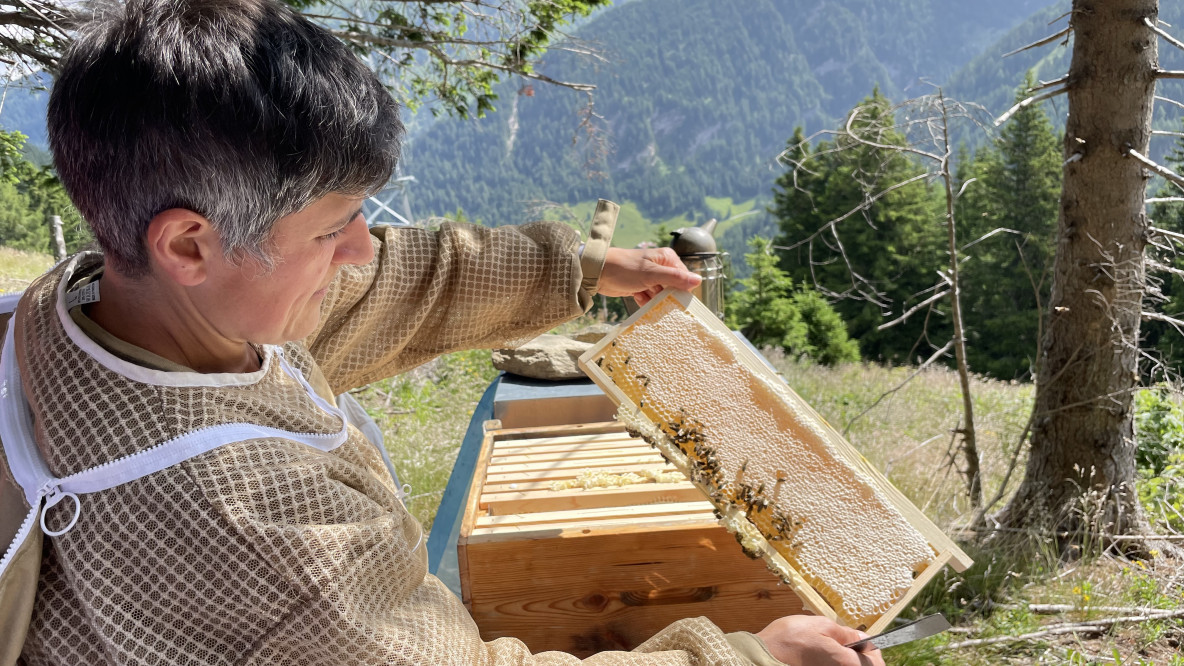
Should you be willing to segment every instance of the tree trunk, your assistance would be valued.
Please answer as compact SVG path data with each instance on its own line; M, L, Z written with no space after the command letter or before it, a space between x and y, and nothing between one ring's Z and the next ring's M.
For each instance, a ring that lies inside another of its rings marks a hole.
M1144 200L1147 175L1140 163L1126 155L1132 149L1146 155L1150 134L1157 59L1157 38L1142 19L1157 20L1158 0L1074 0L1071 20L1075 38L1068 82L1068 116L1065 139L1065 165L1048 327L1040 365L1030 457L1022 485L998 520L1008 527L1054 529L1059 532L1127 534L1146 530L1134 488L1135 472L1132 395L1137 379L1138 340L1144 281L1144 246L1148 225Z
M55 249L55 257L56 261L60 262L65 260L67 256L67 251L64 237L61 217L54 214L51 218L51 226Z

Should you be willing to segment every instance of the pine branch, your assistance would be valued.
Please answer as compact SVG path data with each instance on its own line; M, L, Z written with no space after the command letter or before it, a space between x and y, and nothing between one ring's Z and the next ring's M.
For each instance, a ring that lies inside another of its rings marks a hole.
M1159 70L1157 69L1155 73L1157 78L1166 79L1184 79L1184 71L1178 70Z
M43 52L31 44L20 41L10 38L4 34L0 34L0 47L4 48L13 53L34 62L48 70L52 70L56 68L57 64L57 57Z
M1067 17L1071 15L1073 11L1067 11L1047 23L1048 26L1051 26L1062 19Z
M1066 83L1068 80L1068 75L1066 75L1050 81L1041 81L1036 85L1028 89L1028 92L1031 93Z
M1149 232L1162 235L1175 240L1184 241L1184 233L1176 232L1152 226L1148 230ZM1180 201L1184 201L1184 198L1178 197L1171 197L1173 198L1155 199L1147 199L1147 202L1153 202L1167 200Z
M964 251L975 245L992 237L998 234L1005 233L1014 234L1018 236L1022 236L1025 235L1021 232L1013 229L999 227L962 246L961 251Z
M331 33L343 40L359 44L368 44L399 48L418 49L428 51L442 64L446 66L495 70L578 91L589 92L596 89L595 85L558 80L532 71L527 72L515 67L486 60L468 58L456 59L448 55L440 46L441 42L420 42L387 38L369 34L343 30L330 30ZM463 40L450 40L454 43L463 43Z
M1157 321L1169 324L1179 333L1184 334L1184 321L1174 318L1164 314L1155 312L1143 311L1141 317L1143 321Z
M1060 38L1068 35L1072 30L1072 26L1070 25L1058 32L1007 53L1000 57L1005 58L1033 48L1039 47L1052 42Z

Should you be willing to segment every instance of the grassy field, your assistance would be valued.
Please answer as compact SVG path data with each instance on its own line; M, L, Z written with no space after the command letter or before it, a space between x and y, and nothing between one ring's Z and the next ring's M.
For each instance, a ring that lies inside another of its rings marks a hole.
M963 575L948 571L928 586L906 617L940 611L957 624L954 632L891 650L885 656L891 665L1077 664L1184 665L1179 651L1184 632L1184 570L1177 561L1162 557L1148 562L1131 562L1088 549L1067 565L1056 552L985 550L964 544L977 564ZM907 496L941 526L952 531L970 519L962 478L946 461L952 430L959 426L961 405L956 375L945 369L888 368L857 364L828 369L769 355L792 387L838 429ZM411 511L429 526L473 407L494 374L485 351L449 355L419 370L359 391L359 398L383 424L389 449L404 480L412 485ZM987 496L993 495L1010 462L1033 399L1032 385L977 379L973 389ZM1106 625L1096 630L1013 639L1068 623L1096 622L1119 616L1154 615L1149 609L1177 610L1182 616ZM999 643L948 649L960 642L980 639Z
M24 290L32 280L53 265L53 258L47 255L19 251L0 246L0 293Z
M469 351L447 355L398 377L375 383L354 392L359 401L382 428L386 446L402 483L411 487L407 506L429 532L471 415L485 389L497 374L491 363L489 351Z
M942 612L957 625L952 632L885 652L889 665L1110 664L1184 666L1184 565L1166 556L1143 562L1120 559L1088 545L1068 561L1050 545L1045 552L990 550L964 544L977 564L964 574L944 573L929 585L905 616ZM904 493L942 527L953 531L970 516L962 479L947 462L952 430L960 425L960 403L956 375L944 369L887 368L860 364L826 368L769 355L789 383ZM412 486L408 507L429 529L473 408L496 373L485 350L448 355L401 376L362 388L354 393L384 429L387 447L403 482ZM1013 454L1033 399L1032 385L978 379L973 390L987 496L994 495ZM52 263L49 258L0 249L0 289L20 289ZM1054 633L1071 624L1078 628L1070 633ZM1176 613L1175 617L1154 619L1163 612ZM1143 619L1111 622L1112 617ZM958 646L972 640L980 645Z
M928 586L905 616L912 618L939 611L956 624L955 631L885 652L889 664L987 665L992 664L1112 664L1184 666L1179 647L1184 636L1184 565L1165 556L1146 562L1129 562L1088 546L1068 563L1051 546L1035 551L989 550L962 544L977 564L962 575L948 569ZM946 460L952 429L959 426L961 415L957 376L947 369L888 368L858 364L827 368L773 358L790 385L840 431L847 429L848 440L939 526L953 531L971 517L963 481ZM1034 394L1032 386L979 378L972 387L986 496L993 496L1013 456L1017 440L1026 423ZM1112 617L1155 616L1151 608L1178 612L1175 618L1120 623L1078 633L1041 635L1022 640L1009 639L1048 630L1054 625L1101 621ZM949 645L980 639L999 643L948 649ZM1011 485L1016 485L1025 461L1021 453Z

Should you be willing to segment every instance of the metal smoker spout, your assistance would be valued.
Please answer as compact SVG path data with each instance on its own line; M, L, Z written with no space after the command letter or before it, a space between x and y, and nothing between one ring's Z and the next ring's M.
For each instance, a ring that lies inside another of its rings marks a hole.
M714 218L699 227L685 227L671 232L671 247L690 271L700 275L703 282L691 292L722 320L724 316L724 295L726 291L726 276L724 270L724 258L728 254L719 252L713 234L718 221Z

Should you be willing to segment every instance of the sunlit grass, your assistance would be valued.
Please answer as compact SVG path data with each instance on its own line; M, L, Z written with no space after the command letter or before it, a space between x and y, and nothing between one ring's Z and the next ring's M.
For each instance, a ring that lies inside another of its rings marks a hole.
M54 260L50 255L22 251L0 246L0 293L4 293L23 290L37 277L53 266Z
M447 355L398 377L377 382L355 392L355 396L383 430L386 446L401 482L411 487L407 504L410 511L429 531L472 414L484 391L498 372L492 367L489 351L467 351Z

